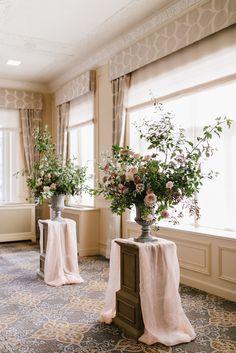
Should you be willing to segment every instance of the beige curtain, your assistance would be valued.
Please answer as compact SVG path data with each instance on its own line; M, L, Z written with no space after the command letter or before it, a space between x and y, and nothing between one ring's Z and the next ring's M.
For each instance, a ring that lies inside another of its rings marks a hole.
M58 106L57 107L57 113L58 129L57 150L58 155L60 156L63 161L65 161L68 155L68 137L69 117L70 104L71 103L67 102Z
M126 111L127 99L128 89L130 85L130 75L126 75L119 78L113 81L112 80L113 102L113 144L118 144L116 145L124 146L125 140L125 129L126 115Z
M26 167L27 173L31 173L33 165L37 157L36 156L34 148L34 142L33 131L36 129L41 127L42 123L42 110L28 109L19 109L21 125L22 133L22 140L23 144Z
M112 80L113 102L113 136L112 141L113 145L125 146L125 133L126 115L126 111L128 91L130 84L130 73L129 75L123 76L113 81ZM109 258L110 254L111 240L119 236L122 237L122 217L114 215L110 217L110 222L109 233L107 241L106 257ZM116 224L116 226L113 225Z

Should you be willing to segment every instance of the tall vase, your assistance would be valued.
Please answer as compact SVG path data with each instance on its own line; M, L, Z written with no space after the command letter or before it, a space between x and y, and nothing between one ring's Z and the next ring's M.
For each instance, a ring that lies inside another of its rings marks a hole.
M153 217L153 219L149 220L144 220L142 217L141 209L140 205L135 205L136 209L136 213L135 222L140 225L141 225L142 229L141 227L142 232L140 236L134 239L137 242L143 242L141 243L157 241L157 238L152 237L150 233L150 226L155 223L156 220L155 215L155 208L150 209L150 213Z
M53 195L51 198L51 208L53 212L52 216L52 220L55 221L63 221L63 218L61 217L61 213L63 210L65 206L64 205L64 201L65 195L63 194L59 194L61 195Z

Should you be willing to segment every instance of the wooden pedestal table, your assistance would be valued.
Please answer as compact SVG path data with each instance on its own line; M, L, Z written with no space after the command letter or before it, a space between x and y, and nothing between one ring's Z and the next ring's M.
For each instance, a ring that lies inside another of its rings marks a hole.
M59 286L64 284L81 283L83 280L79 273L77 251L76 222L70 219L63 219L63 221L43 220L39 220L40 236L40 268L37 274L48 284L54 286Z
M157 242L138 243L132 239L117 239L112 242L110 261L109 279L105 299L105 305L100 316L100 321L108 324L113 321L127 336L140 339L140 341L150 345L159 342L168 346L189 342L195 338L195 333L182 308L181 301L178 290L179 286L179 267L175 243L164 239L158 238Z
M114 319L113 318L113 323L125 333L127 337L138 339L142 335L144 331L144 327L141 308L140 299L139 276L140 278L139 269L139 251L138 247L134 244L126 243L121 242L117 240L116 242L120 247L120 290L116 292L116 315Z

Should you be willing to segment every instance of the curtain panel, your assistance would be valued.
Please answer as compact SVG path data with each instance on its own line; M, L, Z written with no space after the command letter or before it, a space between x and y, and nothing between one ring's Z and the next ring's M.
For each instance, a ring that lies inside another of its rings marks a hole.
M126 111L128 95L128 91L130 84L131 75L127 75L112 81L113 103L113 132L112 141L113 145L124 146L125 142L125 135L126 115ZM110 256L110 248L112 239L116 238L118 235L122 237L122 216L113 215L110 220L110 228L108 237L107 242L106 257L109 258Z
M128 95L128 89L130 85L130 75L126 75L119 78L113 81L112 80L113 103L113 138L112 140L114 145L117 144L117 145L124 146L125 140L125 131L126 115L126 111Z
M57 107L57 115L58 127L57 148L57 152L61 159L65 162L68 155L68 136L69 120L70 102L67 102L63 104L58 106Z
M22 138L26 168L27 173L31 173L34 162L37 160L37 155L34 148L34 138L33 133L35 129L41 128L42 124L42 110L26 109L19 109L20 118L22 133Z

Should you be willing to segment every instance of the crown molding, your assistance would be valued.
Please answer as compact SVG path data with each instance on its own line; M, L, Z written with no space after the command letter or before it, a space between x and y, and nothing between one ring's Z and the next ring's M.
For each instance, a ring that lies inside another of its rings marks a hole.
M119 37L111 43L104 47L102 49L91 54L89 58L78 63L78 59L72 62L65 73L61 75L56 79L48 82L48 85L50 92L54 92L63 85L77 76L91 69L95 69L107 63L112 56L132 45L139 40L152 33L159 28L183 14L187 12L194 7L205 1L203 0L177 0L168 4L146 20L128 32Z
M16 81L10 80L0 79L0 87L2 88L11 89L22 90L40 93L47 94L51 93L51 92L47 84L33 82L21 81Z

